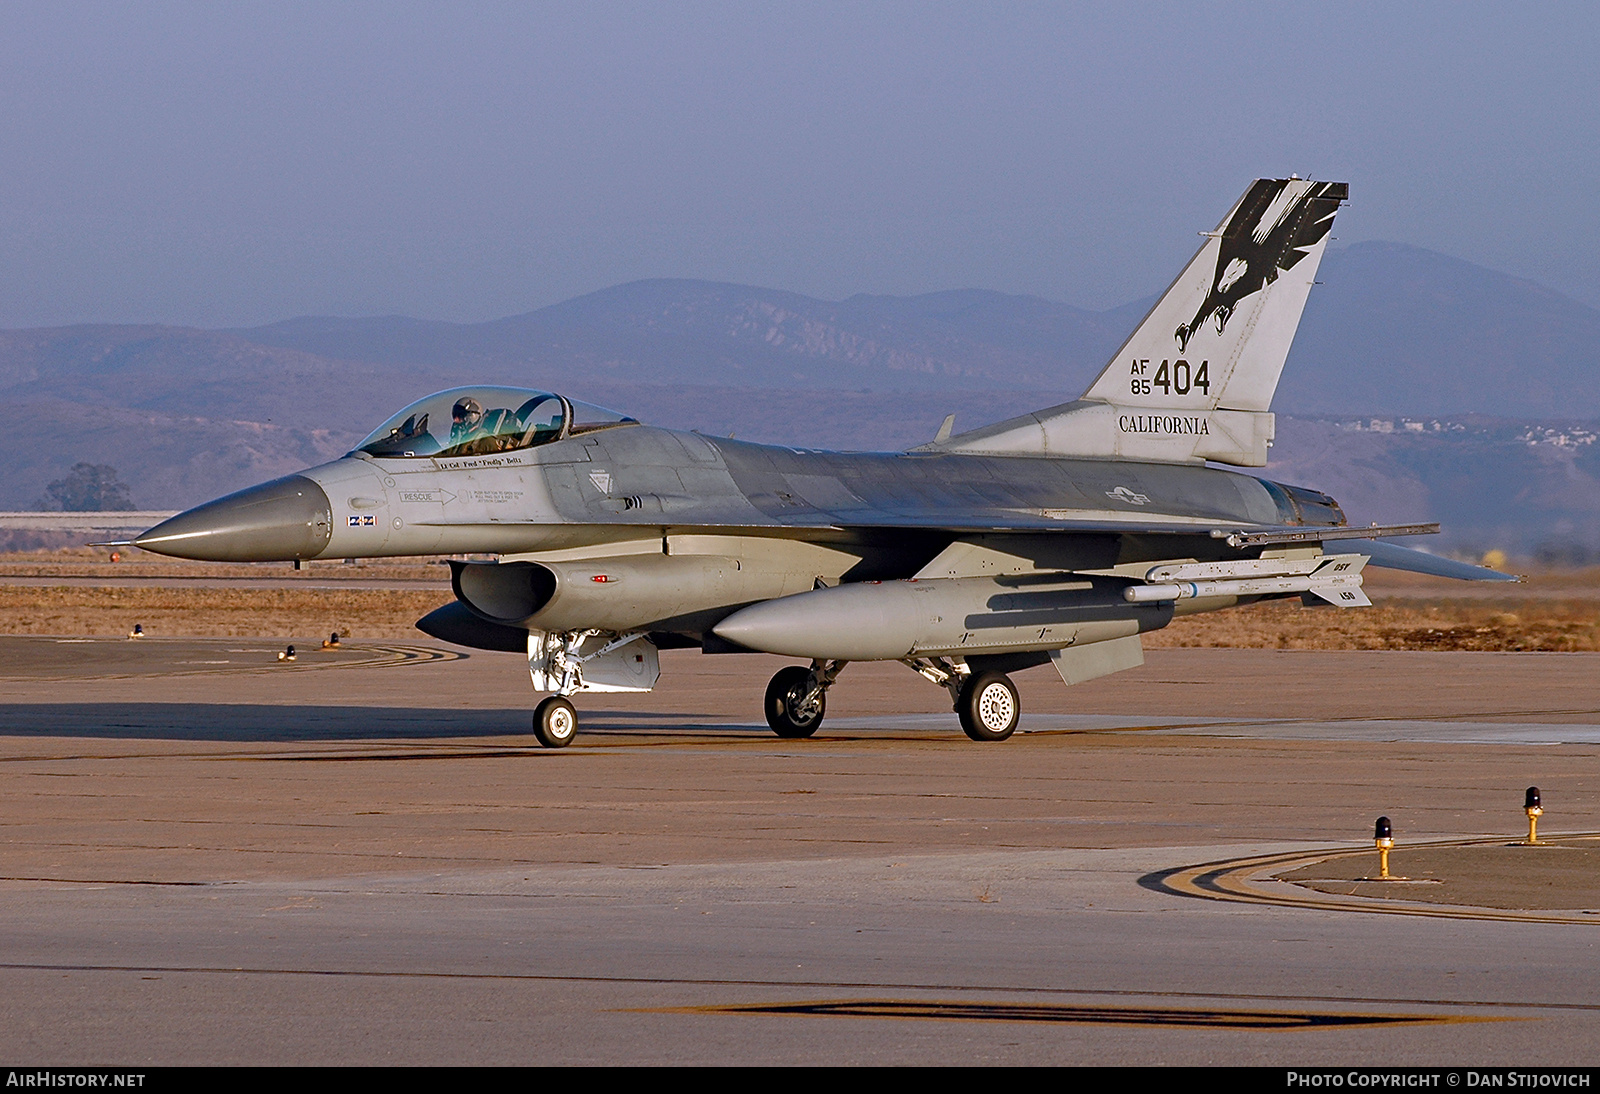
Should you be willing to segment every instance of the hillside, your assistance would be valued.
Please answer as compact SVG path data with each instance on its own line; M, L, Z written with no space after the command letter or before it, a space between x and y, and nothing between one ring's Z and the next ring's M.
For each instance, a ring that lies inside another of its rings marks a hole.
M684 280L628 283L492 323L460 324L396 317L353 319L305 317L251 329L209 330L156 326L86 326L0 331L0 390L17 415L0 443L9 473L0 484L0 508L29 508L50 481L80 459L118 466L136 504L157 508L185 506L338 455L397 406L427 391L473 381L549 387L668 426L815 446L896 449L927 440L947 412L966 428L1070 397L1084 388L1148 308L1148 300L1100 313L1029 297L974 290L825 301L770 289ZM1456 545L1481 541L1533 551L1544 542L1595 543L1600 521L1593 448L1516 442L1535 423L1559 430L1600 418L1600 313L1527 281L1410 246L1371 242L1328 254L1274 404L1283 417L1271 475L1328 488L1362 519L1448 518ZM1425 434L1356 432L1324 418L1447 419L1463 428Z

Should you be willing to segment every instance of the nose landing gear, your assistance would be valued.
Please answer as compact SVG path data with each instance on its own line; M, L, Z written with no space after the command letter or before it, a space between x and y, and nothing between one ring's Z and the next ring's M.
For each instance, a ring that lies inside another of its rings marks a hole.
M563 748L572 742L577 730L577 718L575 708L565 697L552 695L540 702L533 715L533 732L542 745L549 748Z
M552 633L530 629L528 639L528 663L534 690L556 692L538 704L533 719L533 732L543 746L553 748L567 747L576 735L578 724L577 713L567 697L578 692L648 692L654 687L659 674L658 650L644 631L620 633L591 629Z

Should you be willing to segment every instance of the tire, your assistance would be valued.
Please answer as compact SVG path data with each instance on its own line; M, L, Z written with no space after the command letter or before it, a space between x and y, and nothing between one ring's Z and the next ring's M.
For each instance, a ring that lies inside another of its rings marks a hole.
M1016 728L1020 714L1020 701L1016 688L1007 676L998 672L983 672L977 674L963 686L957 704L957 710L962 727L967 736L975 741L1000 741L1009 738Z
M799 666L789 666L776 673L766 689L764 708L767 722L777 736L787 739L807 738L813 735L822 722L825 712L825 693L818 696L816 711L808 717L797 716L794 701L795 693L804 689L809 682L810 670Z
M538 704L533 716L533 732L543 746L549 748L561 748L569 745L577 733L577 718L575 708L567 699L559 696L550 696Z

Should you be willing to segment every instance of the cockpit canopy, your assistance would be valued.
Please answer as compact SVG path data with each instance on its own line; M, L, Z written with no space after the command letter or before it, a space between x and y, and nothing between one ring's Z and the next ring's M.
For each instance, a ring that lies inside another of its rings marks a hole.
M473 456L525 449L593 430L638 423L634 419L607 409L546 392L507 387L476 386L456 388L436 393L405 407L366 438L354 451L380 457L440 457Z

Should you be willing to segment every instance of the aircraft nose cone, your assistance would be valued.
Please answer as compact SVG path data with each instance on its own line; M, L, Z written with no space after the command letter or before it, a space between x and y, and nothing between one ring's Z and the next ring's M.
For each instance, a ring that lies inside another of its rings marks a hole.
M314 557L326 547L332 535L332 507L327 495L315 481L296 474L243 490L178 514L135 538L132 543L145 550L181 558L209 561L287 561Z

